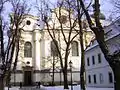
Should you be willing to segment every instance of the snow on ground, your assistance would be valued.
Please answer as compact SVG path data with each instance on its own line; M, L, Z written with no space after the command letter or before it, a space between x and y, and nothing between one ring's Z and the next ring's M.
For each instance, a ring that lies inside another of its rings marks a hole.
M91 87L87 87L86 90L115 90L112 88L97 88ZM63 87L64 86L58 86L56 87L46 87L45 86L46 90L64 90ZM80 86L78 85L76 86L75 87L74 85L73 90L80 90ZM71 90L71 86L69 86L69 90Z
M63 87L64 86L60 86L50 87L46 87L42 86L42 88L41 86L42 90L44 89L45 90L64 90ZM115 90L112 88L97 88L91 87L87 87L86 90ZM75 87L74 85L73 90L80 90L80 86L78 85L76 86ZM13 87L9 89L10 90L19 90L19 87ZM5 87L5 90L8 90L8 89L9 88ZM71 86L69 86L69 90L71 90ZM37 88L37 90L38 90L38 89Z

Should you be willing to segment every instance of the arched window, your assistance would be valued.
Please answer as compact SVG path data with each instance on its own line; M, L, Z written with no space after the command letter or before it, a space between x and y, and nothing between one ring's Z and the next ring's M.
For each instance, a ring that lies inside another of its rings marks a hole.
M58 46L58 42L55 40L53 41L51 41L51 56L58 56L58 52L56 46L57 44Z
M72 45L72 56L79 56L78 47L78 42L77 41L73 41L71 47Z
M32 44L30 42L26 42L24 45L24 57L32 57Z

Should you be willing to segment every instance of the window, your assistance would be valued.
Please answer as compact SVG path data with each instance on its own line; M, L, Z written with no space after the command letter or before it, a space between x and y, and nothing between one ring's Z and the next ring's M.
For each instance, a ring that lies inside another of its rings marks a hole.
M26 23L28 25L32 24L31 23L30 20L27 20Z
M101 63L101 54L99 52L98 57L98 63Z
M2 62L2 58L0 54L0 64Z
M95 63L95 58L96 57L92 56L92 60L93 66Z
M100 80L100 83L103 83L103 74L101 72L99 76Z
M108 73L109 77L109 83L113 83L113 79L112 74L111 72Z
M90 66L89 57L87 59L87 65Z
M93 77L95 85L97 83L96 80L96 75L94 73Z
M67 22L67 16L63 15L61 16L60 17L60 22L64 24Z
M32 44L30 42L26 42L24 45L24 57L32 57Z
M72 43L72 56L79 56L78 47L78 42L74 41Z
M2 63L2 57L1 50L1 46L0 48L0 63ZM1 44L0 43L0 45L1 45Z
M91 77L92 76L88 75L88 83L91 83Z
M51 41L51 56L58 56L58 52L56 46L57 44L58 46L58 42L55 40L53 41Z

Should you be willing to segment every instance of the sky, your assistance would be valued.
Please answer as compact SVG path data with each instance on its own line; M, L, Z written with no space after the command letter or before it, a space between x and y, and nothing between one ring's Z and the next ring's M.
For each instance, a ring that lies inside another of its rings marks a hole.
M103 12L106 17L107 17L112 13L113 7L111 0L100 0L100 4L101 8L100 7L102 14ZM36 15L38 14L36 8L35 9L36 1L37 0L26 0L28 4L28 5L31 9L30 14L37 16ZM4 11L5 15L6 15L11 12L11 5L8 3L6 3L5 6L5 13ZM53 4L55 4L57 0L51 0L49 1ZM38 0L38 1L39 1L40 0Z
M104 13L104 14L108 19L109 16L109 14L110 16L114 8L114 5L112 4L112 0L100 0L101 5L101 9L100 7L102 13Z

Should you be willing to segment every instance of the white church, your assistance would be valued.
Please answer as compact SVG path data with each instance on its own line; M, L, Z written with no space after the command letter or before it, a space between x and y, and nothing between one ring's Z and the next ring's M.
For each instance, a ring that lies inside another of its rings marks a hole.
M12 72L11 79L11 83L17 85L19 85L20 82L22 82L22 84L27 86L34 85L35 83L40 81L43 84L47 84L52 82L53 76L52 71L53 73L53 54L57 56L54 58L55 63L55 69L54 74L55 72L54 79L55 83L61 84L62 82L63 84L63 75L61 71L59 57L58 59L57 54L54 54L54 52L50 49L54 48L54 45L52 44L52 40L48 33L46 25L45 26L42 22L38 24L39 18L35 16L30 15L26 15L26 17L24 21L23 22L24 26L22 31L21 32L20 48L17 65L16 70L15 72ZM72 76L73 82L79 82L80 80L80 53L81 55L80 49L79 36L75 37L71 45L70 46L70 53L68 59L68 64L70 60L73 64L72 67ZM52 27L53 27L52 21L54 18L56 26L55 24L54 29L57 32L55 34L58 41L57 41L61 48L61 50L64 59L65 48L66 48L65 42L63 39L63 37L59 29L60 29L60 25L58 21L56 19L56 14L53 12L52 11L51 17L48 22ZM69 32L69 26L68 17L68 12L64 9L63 8L61 18L64 28L64 32L66 37L67 36ZM90 31L87 32L89 33L85 36L88 38L89 41L92 36L92 32ZM69 70L68 75L68 81L70 81L71 75ZM77 32L72 32L72 38L76 33ZM55 11L58 11L56 8ZM52 31L53 29L54 28L51 28ZM68 68L69 69L70 69L69 65Z

